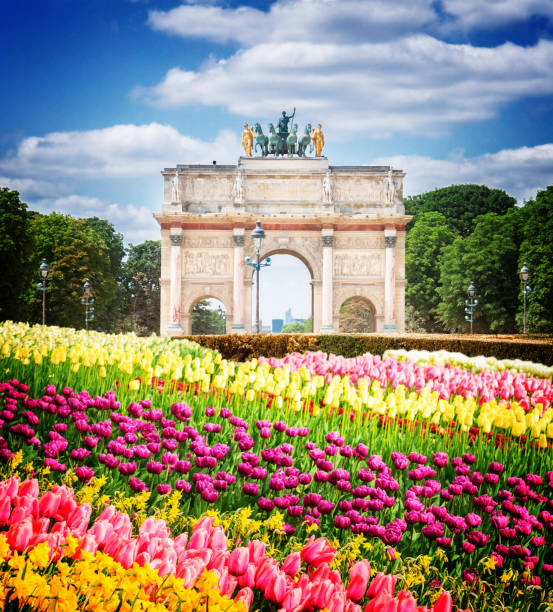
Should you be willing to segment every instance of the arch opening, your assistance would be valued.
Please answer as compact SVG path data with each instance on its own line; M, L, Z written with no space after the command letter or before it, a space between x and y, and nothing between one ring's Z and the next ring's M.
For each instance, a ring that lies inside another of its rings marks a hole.
M345 333L373 333L376 329L375 308L371 301L361 296L353 296L343 301L339 310L339 331Z
M313 310L313 287L312 283L313 275L309 264L300 256L294 252L282 250L275 250L265 253L262 257L262 262L266 261L267 257L271 258L270 266L261 268L259 275L260 283L259 291L260 297L259 313L261 324L261 331L267 333L303 333L312 330ZM256 272L252 268L252 330L256 330Z
M190 310L191 324L191 335L210 334L225 334L227 331L227 311L223 302L217 298L210 296L205 296L196 300L192 305Z

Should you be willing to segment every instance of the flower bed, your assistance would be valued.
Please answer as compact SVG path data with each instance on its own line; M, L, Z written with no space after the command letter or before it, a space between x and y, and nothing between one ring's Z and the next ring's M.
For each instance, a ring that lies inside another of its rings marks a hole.
M195 580L208 580L202 570L215 571L219 597L229 596L235 601L239 588L252 588L245 601L260 609L352 609L359 603L370 612L385 604L413 609L418 605L449 605L439 594L451 590L456 607L515 605L518 608L547 601L553 581L553 462L550 443L552 382L525 373L483 370L479 374L460 368L400 361L368 355L351 360L315 353L231 363L192 344L0 325L0 459L6 476L19 473L37 498L39 490L73 487L75 501L92 512L87 519L105 524L105 512L116 512L110 520L125 524L124 543L109 548L112 559L130 570L135 562L159 574L178 577L179 552L162 560L147 546L149 556L142 556L141 533L164 520L162 531L153 537L164 541L163 555L168 555L174 543L194 536L197 524L216 530L226 553L241 569L254 564L248 542L262 541L272 577L280 576L277 585L251 584L253 569L248 569L250 583L226 567L203 565ZM380 599L365 594L365 586L379 572L398 585ZM309 600L316 575L334 585L326 599ZM317 542L318 554L327 558L327 571L302 558L302 551ZM17 504L0 503L0 525L8 532ZM29 555L38 542L32 536L17 550ZM300 556L300 567L291 575L285 569ZM205 588L195 589L196 606L205 595ZM56 497L58 489L43 492L41 500ZM223 576L232 574L238 581L228 583ZM89 552L107 553L100 545ZM14 572L5 565L6 581ZM52 523L41 534L52 533ZM182 588L197 588L189 581Z

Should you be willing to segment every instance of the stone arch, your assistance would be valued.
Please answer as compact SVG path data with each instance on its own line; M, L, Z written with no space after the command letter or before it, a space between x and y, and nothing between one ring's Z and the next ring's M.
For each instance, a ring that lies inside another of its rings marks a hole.
M232 304L232 295L227 295L228 291L226 287L221 287L221 291L218 291L213 288L209 288L209 292L204 289L198 287L198 291L188 293L183 298L183 314L182 319L185 324L187 336L192 334L192 310L197 303L203 299L215 299L222 303L225 310L226 326L226 332L229 332L232 319L232 310L229 304Z
M343 333L371 333L376 331L376 308L372 301L366 297L357 295L352 295L341 302L338 311L339 331Z

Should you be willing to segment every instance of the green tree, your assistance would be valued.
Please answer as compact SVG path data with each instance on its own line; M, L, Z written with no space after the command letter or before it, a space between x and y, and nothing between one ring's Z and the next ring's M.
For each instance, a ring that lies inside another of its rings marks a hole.
M415 215L409 227L411 228L421 214L432 211L441 213L446 219L451 229L457 234L467 237L473 230L473 222L479 215L492 212L502 215L515 206L516 200L504 191L497 189L491 189L484 185L463 184L461 185L453 185L418 195L409 197L405 199L406 214Z
M443 214L436 212L421 213L406 237L405 265L406 287L406 304L411 320L416 320L418 328L428 332L437 332L444 331L443 323L440 318L438 309L440 298L438 291L442 254L445 247L453 242L456 235L450 228Z
M466 293L469 283L473 282L477 290L477 298L479 303L474 312L474 330L482 332L510 333L516 330L515 317L518 305L517 265L521 234L520 209L515 209L502 216L492 213L477 217L474 230L467 238L458 237L450 246L445 248L443 253L439 292L441 299L439 308L444 324L449 328L456 331L466 330L468 325L464 319Z
M126 330L131 330L140 335L149 335L153 333L159 333L160 323L160 285L159 281L161 272L161 241L146 241L135 246L131 245L127 251L127 258L123 265L121 284L121 294L122 328Z
M306 333L312 333L312 316L310 316L304 321L303 326L303 332Z
M284 325L282 329L282 333L304 333L305 330L304 325L305 324L300 321L292 321L294 322Z
M110 265L111 275L114 280L119 284L122 280L123 269L122 264L125 253L122 234L115 231L114 227L109 221L95 217L83 219L94 231L99 237L105 246ZM120 323L122 300L122 291L117 291L114 295L113 299L105 306L105 310L103 314L102 328L106 331L114 331L119 328Z
M92 327L98 329L109 327L106 310L117 292L117 284L111 273L111 266L106 246L95 231L83 220L56 213L48 215L35 214L32 219L31 227L35 244L33 266L37 268L44 257L50 266L46 295L48 324L80 328L84 327L84 309L81 303L84 282L88 278L92 285L95 301L95 320ZM30 319L37 322L41 320L41 296L36 291L30 298Z
M527 299L527 327L530 332L539 333L553 333L553 186L548 186L546 189L538 192L535 199L527 202L521 210L523 240L522 240L517 268L520 269L525 261L531 273L528 283L532 287ZM521 291L522 287L519 281L519 306L517 316L518 327L521 331L523 327L523 300Z
M374 331L374 314L372 308L366 300L360 297L353 297L346 300L341 306L339 316L340 324L339 322L340 331L346 333L369 333Z
M3 186L0 190L0 258L1 265L0 278L0 320L25 320L27 313L27 305L24 297L33 281L33 275L37 273L36 280L38 282L38 272L33 267L33 259L32 255L34 250L33 236L30 230L30 214L27 209L27 204L21 202L18 192Z
M224 334L226 330L226 320L225 313L220 305L215 309L207 298L196 303L192 311L192 334Z

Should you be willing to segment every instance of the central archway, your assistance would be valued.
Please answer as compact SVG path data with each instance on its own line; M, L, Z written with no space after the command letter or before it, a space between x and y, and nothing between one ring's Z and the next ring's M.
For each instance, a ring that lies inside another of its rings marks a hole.
M312 331L313 301L313 273L308 262L298 253L285 249L279 249L267 252L262 256L262 261L266 261L267 257L271 257L271 265L260 270L260 317L262 324L262 331L280 334L287 325L296 324L292 326L292 331ZM252 330L255 326L256 274L253 270L252 279Z

